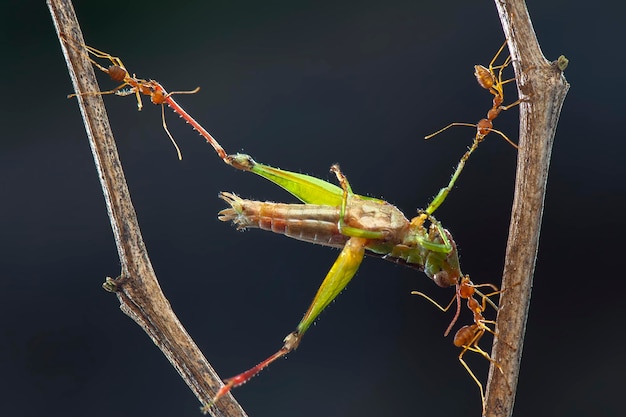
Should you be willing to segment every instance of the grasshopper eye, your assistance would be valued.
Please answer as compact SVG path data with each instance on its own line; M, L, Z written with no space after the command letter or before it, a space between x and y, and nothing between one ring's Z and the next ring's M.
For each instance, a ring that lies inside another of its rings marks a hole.
M450 276L450 274L446 271L440 271L433 276L433 281L439 286L445 288L452 286L456 284L456 280L452 279L451 281Z

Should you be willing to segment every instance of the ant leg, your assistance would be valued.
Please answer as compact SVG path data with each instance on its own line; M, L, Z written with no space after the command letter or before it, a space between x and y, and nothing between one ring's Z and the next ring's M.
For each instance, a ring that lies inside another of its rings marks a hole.
M476 124L465 123L457 122L453 122L455 123L451 123L445 127L437 131L436 132L426 136L423 138L426 140L430 139L435 136L452 127L457 126L461 126L472 127L477 128Z

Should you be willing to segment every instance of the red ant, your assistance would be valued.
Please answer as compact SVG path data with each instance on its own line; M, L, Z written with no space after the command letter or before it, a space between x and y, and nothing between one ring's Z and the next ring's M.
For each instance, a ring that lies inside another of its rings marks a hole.
M176 94L193 94L198 92L200 88L198 87L190 91L177 91L168 93L160 83L154 80L141 79L131 75L125 67L120 58L86 45L82 45L87 52L86 56L89 61L100 70L108 74L112 80L123 83L114 89L102 92L90 92L68 95L68 98L77 96L114 94L120 96L126 96L134 94L136 97L138 110L141 111L143 106L141 95L150 96L152 104L161 105L163 127L176 149L178 158L183 159L180 150L168 129L165 120L164 105L166 104L189 124L212 145L220 158L227 162L227 154L215 139L171 97ZM110 60L111 64L107 69L94 60L91 55L98 58ZM66 40L67 44L78 51L78 48Z
M504 96L503 85L516 80L514 78L503 81L502 76L503 70L511 63L511 56L507 57L501 65L494 66L495 62L507 44L506 40L499 49L487 67L480 65L475 65L474 72L477 81L481 87L487 90L494 96L491 109L487 113L487 117L482 119L476 124L462 123L458 122L452 123L432 134L425 137L425 139L429 139L453 126L464 126L475 127L477 131L475 138L475 145L481 142L489 132L494 132L500 135L510 144L518 150L518 146L513 142L502 132L493 128L493 121L503 110L507 110L521 103L520 99L506 106L501 105L504 101ZM499 70L497 76L495 70Z
M486 325L490 324L495 325L495 321L485 319L482 313L485 312L487 302L497 311L497 307L489 297L501 293L495 285L491 284L480 284L476 285L472 283L468 275L462 277L457 285L456 295L446 307L443 307L426 295L417 291L413 291L412 294L419 295L425 298L431 302L444 312L448 311L452 304L457 301L457 311L450 324L443 335L448 336L460 313L460 303L461 299L467 299L467 305L473 315L474 324L463 326L456 332L453 342L455 346L462 348L458 358L462 365L467 371L475 382L479 387L484 411L485 403L484 389L481 383L464 360L463 357L467 351L476 352L495 365L502 372L500 365L492 359L488 353L478 346L478 343L484 334L488 332L495 335L495 331ZM494 291L485 295L476 289L480 287L491 287ZM473 296L477 293L482 299L481 303Z

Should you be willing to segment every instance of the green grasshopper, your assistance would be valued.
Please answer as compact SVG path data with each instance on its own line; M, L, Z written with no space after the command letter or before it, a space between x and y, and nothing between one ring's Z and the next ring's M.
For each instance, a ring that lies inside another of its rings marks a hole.
M415 293L425 297L446 312L456 299L457 311L444 335L449 333L459 316L461 299L467 299L476 322L459 330L455 336L454 345L463 348L459 360L479 387L484 405L483 386L462 359L465 351L475 351L491 361L490 356L476 345L485 332L495 333L486 325L494 323L481 316L488 302L497 310L496 306L488 297L499 292L492 284L475 285L461 272L456 245L451 235L432 215L446 198L459 176L467 160L481 142L476 139L460 161L447 186L441 189L425 210L420 211L417 216L409 220L398 208L383 200L355 194L338 165L333 165L330 170L337 176L340 187L315 177L271 167L254 161L249 155L241 154L229 155L223 158L224 162L240 170L252 172L278 185L305 204L288 204L265 202L243 199L232 193L222 192L218 196L231 206L219 212L218 217L220 221L232 221L238 229L259 228L308 242L342 249L318 290L311 304L294 331L285 337L283 347L266 359L243 373L228 379L213 399L213 404L233 388L242 385L277 359L296 349L305 333L321 313L339 294L355 275L366 253L421 270L440 287L456 286L456 296L445 309L422 293ZM488 286L496 290L485 296L476 289L482 286ZM482 297L482 304L473 298L475 292Z
M488 302L497 310L489 297L500 292L491 284L475 285L461 272L456 245L450 233L432 215L444 201L456 182L468 159L489 132L496 132L517 149L516 145L503 133L493 128L493 121L501 112L519 104L520 99L507 106L502 105L504 98L503 85L514 80L502 80L503 71L510 63L510 56L500 65L493 65L507 44L505 40L487 67L475 65L475 76L480 86L487 90L495 97L486 118L473 125L462 123L453 123L426 137L428 139L453 126L471 126L477 129L473 144L462 157L446 187L442 188L426 208L409 221L397 207L385 201L353 193L349 183L336 164L330 168L337 177L340 187L314 177L275 168L255 162L250 156L242 154L223 156L223 148L211 137L205 137L225 163L241 170L253 172L282 187L305 204L282 204L242 199L234 194L222 192L218 195L232 207L220 211L218 218L223 221L232 221L238 229L259 228L308 242L343 249L323 281L309 308L293 332L285 337L283 347L268 358L245 372L224 381L226 385L213 397L213 403L235 387L242 385L276 360L297 348L304 334L319 315L347 285L356 273L366 253L377 256L421 270L440 287L456 286L456 296L447 307L442 307L423 293L413 292L426 298L445 312L456 300L457 310L444 335L450 332L460 313L461 299L465 299L474 316L474 324L461 327L454 336L454 344L462 349L458 359L479 387L484 412L485 400L483 386L462 358L467 351L477 352L503 371L477 343L486 332L496 334L487 324L495 325L494 321L485 319L482 314ZM494 291L485 295L476 289L484 286L491 287ZM474 293L482 297L482 303L475 300Z
M308 242L343 249L323 281L309 308L295 330L285 337L283 347L268 358L245 372L228 379L212 400L213 404L232 389L246 382L277 359L296 349L305 333L324 309L331 303L353 278L366 253L421 270L440 287L456 286L456 295L447 307L443 308L423 293L413 292L423 296L445 311L456 301L456 312L444 335L449 333L460 313L461 299L465 299L474 316L474 324L462 327L455 335L454 344L463 349L458 359L479 387L484 409L484 395L482 385L462 358L465 352L473 351L493 362L487 353L477 345L484 332L495 332L486 325L495 323L482 316L488 302L497 310L489 297L499 292L492 284L475 285L461 272L456 245L450 233L432 215L444 201L457 180L469 157L489 131L499 132L487 127L480 128L472 145L462 157L447 186L441 189L425 210L409 220L399 209L385 201L353 193L349 183L337 164L330 168L340 182L338 186L308 175L282 170L255 162L250 156L243 154L228 155L217 141L171 97L174 93L167 93L159 83L131 77L119 58L84 45L85 55L98 68L123 85L113 90L88 94L102 94L135 95L141 108L140 95L149 95L154 104L167 105L204 137L224 162L234 168L255 173L280 186L305 204L283 204L245 200L231 193L222 192L219 196L231 206L221 211L218 218L223 221L232 221L238 229L257 228L268 230ZM487 70L497 87L502 87L501 70L497 79L493 70L506 67L508 61L501 66L493 67L493 61ZM110 61L111 67L103 68L90 55ZM493 287L494 292L484 295L476 289L483 286ZM500 90L490 89L496 98L502 97ZM475 300L474 293L482 297L482 303ZM163 118L163 126L172 140ZM119 90L128 85L130 90Z

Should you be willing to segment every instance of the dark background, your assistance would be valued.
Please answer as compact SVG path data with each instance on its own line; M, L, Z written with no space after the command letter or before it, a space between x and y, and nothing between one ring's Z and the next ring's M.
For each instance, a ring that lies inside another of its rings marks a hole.
M339 161L356 192L385 198L411 216L443 186L474 134L470 128L456 128L427 143L420 138L453 121L474 122L485 116L492 97L475 83L472 65L487 64L504 39L493 2L482 1L292 2L194 1L75 2L87 43L122 57L131 73L161 81L170 91L203 87L198 95L180 97L179 102L220 140L228 152L245 151L264 163L329 179L328 166ZM7 416L199 416L197 400L148 337L119 310L116 298L100 288L105 277L119 274L117 253L76 100L65 99L72 89L45 3L12 1L2 6L2 84L0 162L0 286L0 414ZM548 60L564 54L571 60L565 74L571 85L557 131L547 193L539 255L514 415L619 415L625 383L623 316L624 150L623 57L616 28L623 23L623 11L585 2L535 1L528 5L542 49ZM215 218L224 205L216 196L222 190L262 200L295 202L287 193L255 176L227 168L189 127L168 111L169 127L185 154L181 163L161 127L160 108L148 104L139 114L133 99L109 96L106 103L142 231L161 286L185 326L222 377L236 374L279 348L283 337L295 327L338 252L255 230L241 234ZM436 287L422 273L368 257L353 282L309 332L299 350L234 393L252 416L414 416L480 415L479 390L457 361L458 349L441 336L451 317L409 292L418 289L445 303L453 291ZM516 160L516 150L492 134L476 153L438 217L451 230L460 249L463 268L475 281L499 284L508 229ZM502 113L495 126L517 140L518 109ZM466 357L481 380L486 380L487 362L473 354ZM103 73L99 75L104 90L115 86ZM512 84L506 91L508 102L517 98Z

